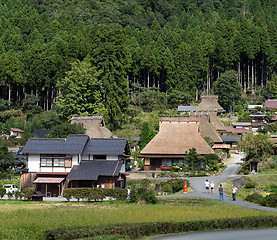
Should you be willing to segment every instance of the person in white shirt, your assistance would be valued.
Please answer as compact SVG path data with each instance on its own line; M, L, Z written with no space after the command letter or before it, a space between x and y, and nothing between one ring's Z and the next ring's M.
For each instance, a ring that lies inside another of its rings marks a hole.
M214 185L215 187L214 182L213 180L210 185L212 195L214 191Z
M236 191L238 190L234 184L232 190L232 195L233 201L236 201Z
M208 180L206 180L204 186L205 184L206 192L207 193L209 193L209 189L210 185Z

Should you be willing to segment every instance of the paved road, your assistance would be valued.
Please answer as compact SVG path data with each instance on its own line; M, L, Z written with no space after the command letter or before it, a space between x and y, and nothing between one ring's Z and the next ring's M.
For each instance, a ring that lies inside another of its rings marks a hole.
M170 235L166 235L161 237L151 238L153 240L223 240L221 239L228 240L262 240L260 239L269 240L276 240L277 238L277 229L257 229L253 230L244 230L226 231L206 232L190 233L180 234Z
M194 193L190 193L173 195L161 196L162 197L173 197L171 196L179 197L177 196L183 197L187 196L188 197L201 197L215 199L219 200L219 194L217 191L217 189L220 183L232 178L236 177L238 172L240 169L242 161L240 160L245 156L241 153L237 154L232 154L231 156L231 160L227 163L227 167L225 169L221 174L217 176L201 177L192 177L188 178L191 187L194 191ZM238 205L255 209L269 211L277 211L277 209L276 208L272 208L261 206L247 202L241 201L240 200L234 201L229 197L224 195L224 201L227 202ZM215 185L215 190L214 194L207 194L205 188L204 182L207 180L208 178L209 182L214 181Z

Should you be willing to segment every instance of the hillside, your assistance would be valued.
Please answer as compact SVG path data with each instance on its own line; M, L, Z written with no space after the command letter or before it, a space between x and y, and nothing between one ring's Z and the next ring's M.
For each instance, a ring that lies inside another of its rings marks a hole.
M277 27L277 3L273 0L263 1L259 0L205 1L190 0L186 1L168 0L156 1L150 0L146 1L136 0L129 1L67 0L21 0L7 1L1 0L0 10L1 14L0 49L0 98L11 101L15 106L22 106L25 94L31 94L39 97L39 106L46 111L54 107L65 120L73 114L104 114L111 125L115 127L124 119L124 114L130 114L129 104L149 106L149 103L141 103L140 94L154 100L155 104L165 101L169 104L187 104L196 100L203 91L211 91L216 80L227 70L235 70L238 74L238 81L245 92L252 93L263 88L263 96L268 98L276 95Z

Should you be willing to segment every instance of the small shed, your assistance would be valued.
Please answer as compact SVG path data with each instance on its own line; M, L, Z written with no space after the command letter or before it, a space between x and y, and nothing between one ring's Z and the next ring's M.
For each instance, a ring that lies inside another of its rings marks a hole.
M260 161L254 158L252 159L251 159L247 161L249 164L249 169L250 173L254 171L255 172L257 173L258 171L258 165L260 162Z

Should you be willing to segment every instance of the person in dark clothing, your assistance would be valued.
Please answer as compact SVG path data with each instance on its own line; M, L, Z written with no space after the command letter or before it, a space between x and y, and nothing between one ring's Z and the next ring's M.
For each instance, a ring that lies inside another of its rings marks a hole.
M219 200L222 200L223 202L223 196L224 190L222 186L222 185L221 183L219 189L218 187L219 195Z

